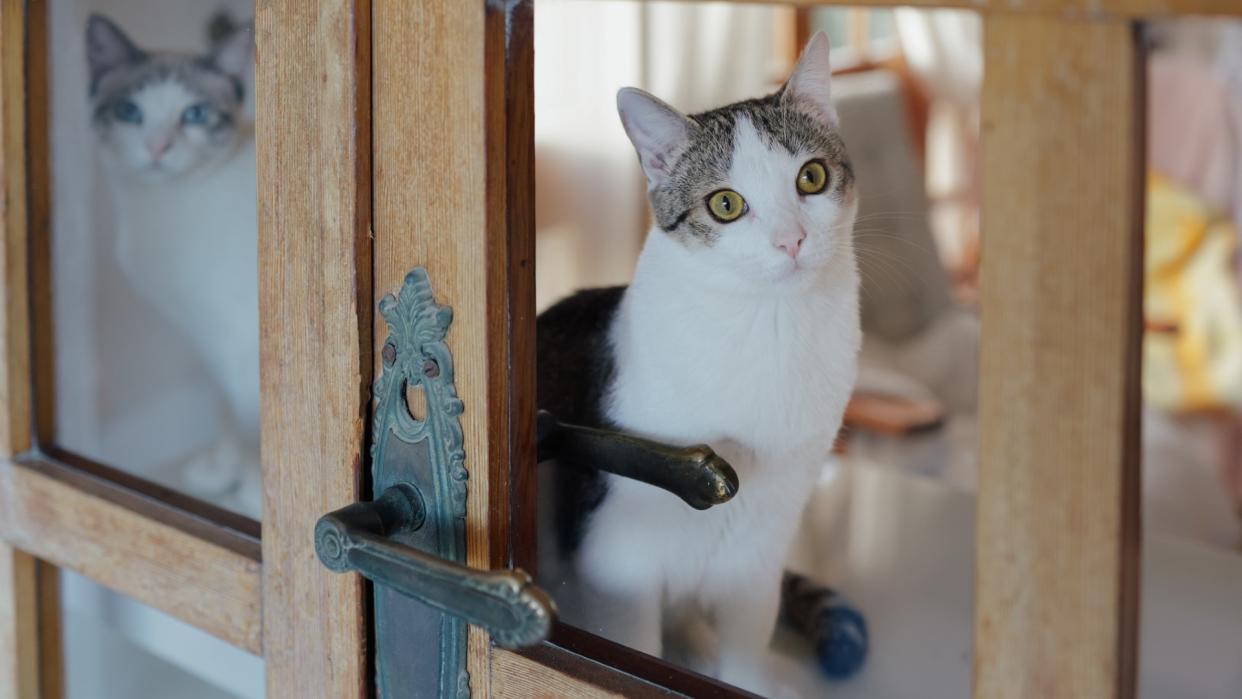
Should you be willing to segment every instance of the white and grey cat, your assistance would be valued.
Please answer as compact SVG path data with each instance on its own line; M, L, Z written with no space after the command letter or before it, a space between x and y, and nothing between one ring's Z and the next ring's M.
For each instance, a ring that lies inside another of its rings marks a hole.
M205 55L138 48L112 21L97 15L89 18L85 37L89 64L92 123L100 145L117 218L117 255L120 267L132 287L193 344L219 390L221 437L187 462L183 471L186 487L196 494L222 502L253 516L259 516L259 324L258 320L256 168L252 120L244 113L245 85L253 69L253 32L244 26L217 39Z
M851 238L858 197L830 95L829 45L819 33L809 43L790 80L775 94L688 116L641 90L625 89L618 94L619 113L646 175L654 219L630 287L582 291L547 310L538 320L538 405L566 422L622 429L674 444L708 443L736 468L741 488L734 500L704 512L692 509L674 495L636 481L586 469L543 467L541 520L540 576L570 621L648 653L662 655L668 635L696 646L697 669L752 691L769 694L778 690L766 667L767 649L778 616L783 565L802 512L829 455L856 377L859 343L859 281Z

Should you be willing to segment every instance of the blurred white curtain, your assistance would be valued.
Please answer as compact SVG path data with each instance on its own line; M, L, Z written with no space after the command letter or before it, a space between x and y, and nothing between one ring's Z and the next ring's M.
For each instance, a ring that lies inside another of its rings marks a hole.
M928 192L935 199L954 199L954 205L937 207L933 212L938 245L948 260L961 259L963 240L959 233L977 228L978 206L978 142L979 102L983 70L981 20L977 13L965 10L896 8L894 15L904 57L931 97L926 156Z
M537 0L535 16L536 64L535 68L537 168L537 295L540 309L579 288L627 282L647 227L645 183L616 113L615 94L620 87L637 85L689 113L772 90L778 72L774 52L774 10L768 7L664 2Z
M912 8L895 8L894 15L904 54L911 67L936 97L964 106L977 105L983 70L981 44L981 22L978 13L965 10L923 10Z

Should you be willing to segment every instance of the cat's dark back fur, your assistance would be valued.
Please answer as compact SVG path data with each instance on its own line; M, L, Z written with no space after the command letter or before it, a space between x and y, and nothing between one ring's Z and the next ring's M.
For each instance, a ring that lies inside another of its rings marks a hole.
M618 307L626 287L612 287L581 291L559 302L539 315L537 322L537 401L539 409L549 411L563 422L590 427L608 427L603 405L616 369L609 334ZM542 506L554 506L559 549L563 555L570 555L581 543L586 520L606 496L606 482L601 473L587 464L550 464L556 491L552 501L545 499Z

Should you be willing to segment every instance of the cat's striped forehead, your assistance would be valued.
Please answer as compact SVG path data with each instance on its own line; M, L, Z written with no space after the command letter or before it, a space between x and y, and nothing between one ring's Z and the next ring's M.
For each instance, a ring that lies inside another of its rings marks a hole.
M843 198L853 186L853 174L843 142L837 132L812 115L783 99L781 91L766 97L738 102L713 110L689 116L698 128L692 129L688 142L677 158L666 181L649 193L657 224L665 231L679 235L691 235L710 243L718 233L718 226L707 217L691 215L707 195L719 188L729 186L728 177L734 161L739 121L749 122L766 149L788 155L803 155L824 159L837 175L832 182L833 194Z
M244 97L244 88L239 80L215 68L210 61L201 57L172 53L154 53L146 55L140 60L127 63L100 74L92 82L90 93L97 111L146 88L162 83L175 83L221 112L231 112L239 108Z

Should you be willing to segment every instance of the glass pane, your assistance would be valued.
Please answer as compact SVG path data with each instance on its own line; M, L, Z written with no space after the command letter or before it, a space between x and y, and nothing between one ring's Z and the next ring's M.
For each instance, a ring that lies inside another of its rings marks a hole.
M652 101L625 95L631 139L617 114L617 89L635 85L688 114L774 93L787 80L801 48L791 8L749 5L543 1L536 12L537 283L540 404L565 422L620 428L678 446L706 442L736 465L741 486L734 500L702 512L649 485L594 471L592 463L541 464L538 581L553 593L567 623L771 697L783 685L806 697L969 696L972 636L977 322L974 290L978 243L977 129L980 66L979 19L969 12L940 18L900 8L900 22L844 7L824 12L835 40L848 36L846 17L871 18L871 36L936 46L948 35L969 39L949 56L909 56L910 71L873 70L834 75L831 90L853 183L836 150L816 145L830 127L819 102L801 103L791 116L767 103L746 103L710 137ZM849 362L822 328L844 333L852 320L831 301L849 275L849 254L856 258L861 280L862 365L852 393ZM808 192L797 184L807 162L825 165L828 185ZM746 205L711 210L714 192L734 190ZM573 296L579 289L630 283L628 290ZM838 415L847 400L845 435L834 452ZM791 230L804 234L793 249L779 246Z
M204 3L191 0L54 0L50 4L48 48L51 122L51 330L54 352L55 435L48 435L57 446L255 518L260 512L256 182L253 130L253 4L241 0Z
M62 569L63 636L65 659L65 682L67 699L132 699L136 697L176 697L180 699L261 699L264 695L263 661L176 619L98 585L84 577Z
M1148 125L1143 363L1143 446L1144 532L1139 696L1205 699L1242 696L1242 561L1242 364L1242 299L1236 258L1242 221L1242 143L1238 139L1242 111L1242 22L1216 19L1156 23L1145 28L1152 47L1148 60Z

